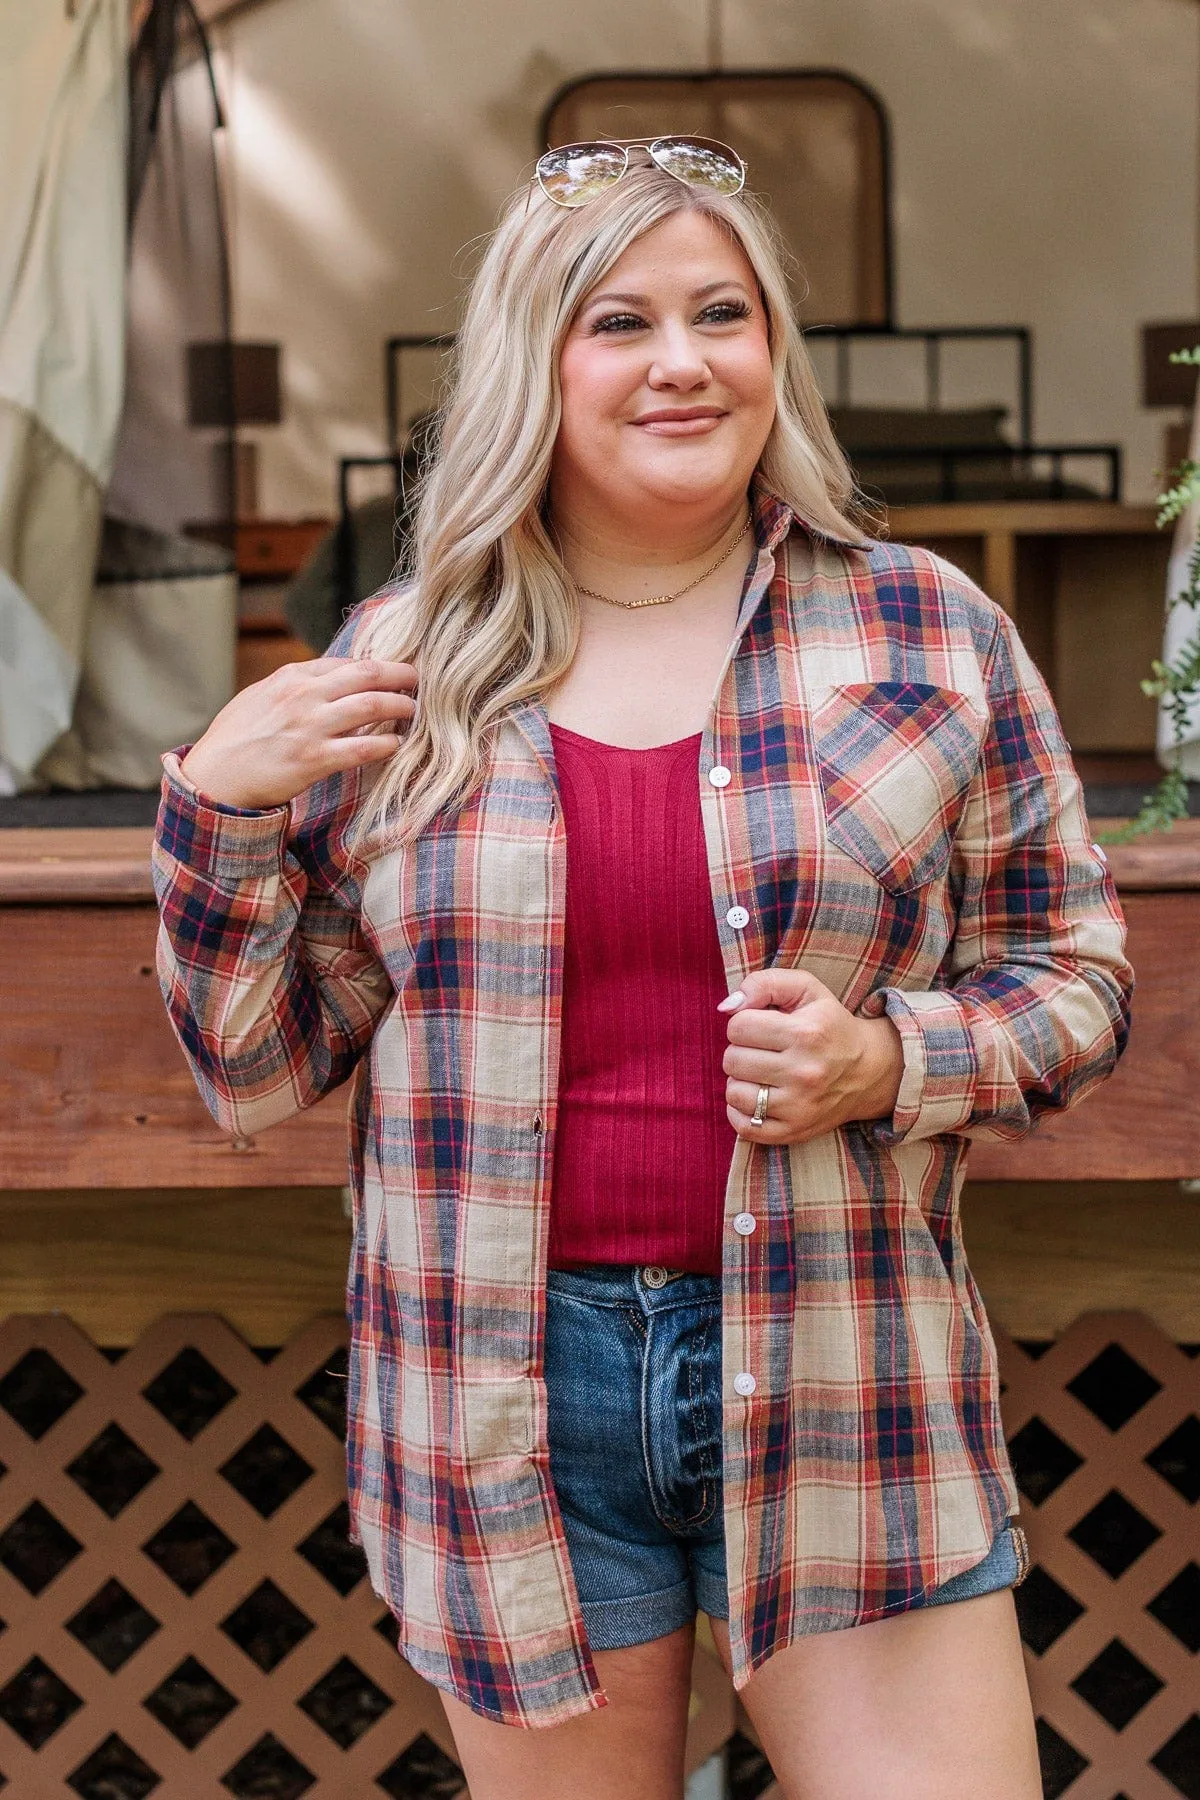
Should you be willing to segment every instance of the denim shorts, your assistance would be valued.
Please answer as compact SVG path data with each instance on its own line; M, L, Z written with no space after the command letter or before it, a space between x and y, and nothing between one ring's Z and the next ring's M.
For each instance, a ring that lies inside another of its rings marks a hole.
M728 1618L721 1470L721 1289L718 1277L649 1266L598 1264L575 1270L548 1271L545 1358L551 1471L591 1648L622 1648L666 1635L694 1618L697 1608L712 1617ZM941 1604L1017 1585L1026 1570L1026 1551L1019 1527L1004 1527L984 1561L930 1593L923 1604Z

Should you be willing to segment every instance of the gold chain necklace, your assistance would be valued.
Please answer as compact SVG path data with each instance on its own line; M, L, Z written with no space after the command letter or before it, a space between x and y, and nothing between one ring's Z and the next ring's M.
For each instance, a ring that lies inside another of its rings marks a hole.
M726 562L750 531L753 517L748 517L741 530L727 548L713 563L691 582L674 593L655 596L640 600L628 601L614 599L609 596L587 588L576 582L577 591L582 594L628 610L668 603L681 597L699 585Z

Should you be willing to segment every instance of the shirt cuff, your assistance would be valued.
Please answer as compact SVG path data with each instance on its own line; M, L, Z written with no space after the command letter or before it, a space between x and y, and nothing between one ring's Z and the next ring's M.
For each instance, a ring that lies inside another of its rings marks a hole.
M277 874L282 870L283 852L290 820L290 807L284 806L258 810L231 807L207 797L183 774L180 763L189 746L164 753L161 759L164 771L156 832L156 846L188 869L229 882L243 882Z
M866 1128L877 1142L889 1144L964 1131L973 1113L978 1067L975 1048L961 1002L943 991L906 992L892 987L873 991L862 1004L861 1014L871 1019L886 1015L901 1034L904 1065L896 1106L890 1118L869 1123Z

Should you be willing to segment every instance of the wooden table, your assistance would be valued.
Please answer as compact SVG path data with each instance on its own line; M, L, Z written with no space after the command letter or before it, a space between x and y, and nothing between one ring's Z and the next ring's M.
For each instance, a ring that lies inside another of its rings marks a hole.
M978 578L991 597L1013 615L1019 602L1018 549L1031 540L1094 538L1157 538L1156 508L1097 500L1065 500L1061 501L951 502L893 506L887 515L891 535L897 542L953 546L960 561L970 561L978 569Z
M0 993L0 1186L12 1189L273 1187L339 1185L345 1180L345 1096L336 1093L306 1113L254 1139L231 1139L211 1124L167 1024L153 968L156 923L149 877L149 831L0 831ZM1115 1077L1088 1102L1019 1143L979 1142L972 1150L971 1174L985 1180L1175 1179L1200 1174L1200 823L1189 820L1167 836L1109 850L1130 927L1130 954L1139 978L1132 1043Z
M1160 655L1170 533L1157 530L1155 508L1096 500L965 502L892 507L887 526L894 541L928 546L961 568L1014 617L1023 638L1051 687L1070 742L1077 752L1153 750L1157 707L1140 692L1140 677L1149 674L1151 661Z

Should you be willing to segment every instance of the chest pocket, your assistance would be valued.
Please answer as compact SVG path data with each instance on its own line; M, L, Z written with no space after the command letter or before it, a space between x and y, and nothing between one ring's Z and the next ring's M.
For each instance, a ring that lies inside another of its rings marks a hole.
M938 880L948 866L953 838L977 764L987 722L964 695L932 685L902 681L841 685L818 696L811 719L829 841L867 869L884 888L898 894Z

